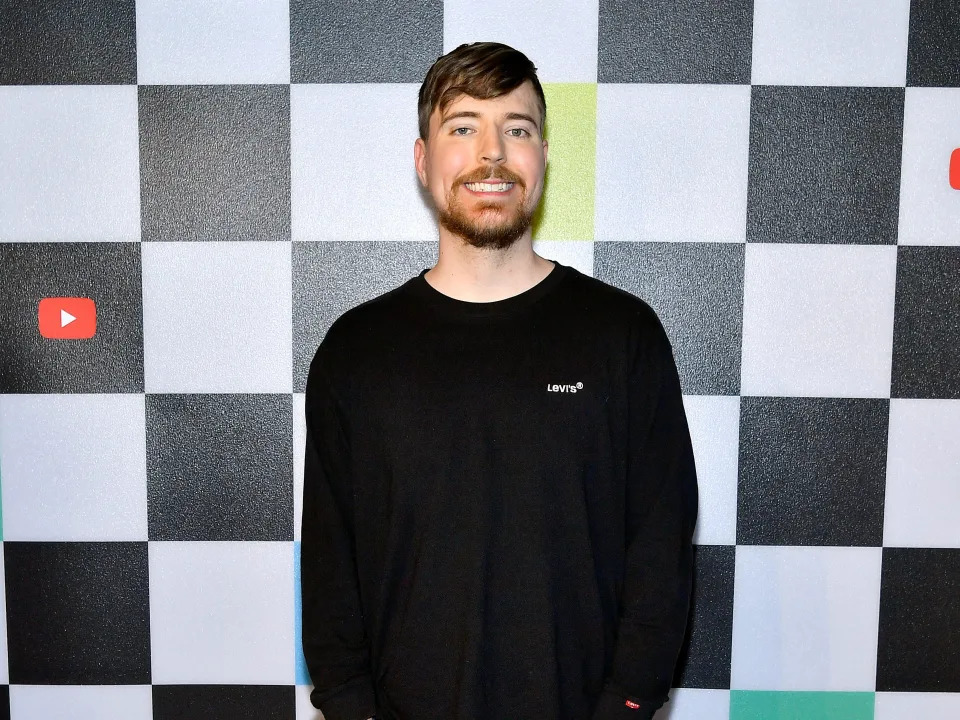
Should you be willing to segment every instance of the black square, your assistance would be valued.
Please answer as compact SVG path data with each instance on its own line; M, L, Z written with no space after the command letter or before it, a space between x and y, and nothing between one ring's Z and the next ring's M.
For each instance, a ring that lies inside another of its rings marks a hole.
M135 9L135 0L0 0L0 85L133 84L137 83Z
M141 256L139 243L0 243L0 375L0 393L140 393L144 387ZM47 339L40 335L38 321L39 300L49 297L83 297L92 299L96 306L96 334L90 339Z
M883 548L876 691L913 692L960 692L960 600L960 549Z
M754 86L751 91L751 112L747 224L747 242L891 244L897 243L904 97L904 88Z
M323 3L310 0L290 0L291 48L291 82L299 83L421 83L430 67L443 52L443 0L425 0L409 3L386 3L373 0L345 0L335 3Z
M10 720L9 689L9 685L0 685L0 720Z
M151 680L150 628L147 542L11 542L4 542L7 635L10 683L15 684L148 684Z
M203 394L199 395L149 394L145 397L148 494L148 536L150 540L200 541L213 540L293 541L292 397L288 395L248 394Z
M910 8L909 38L907 68L907 86L960 87L960 4L955 0L912 0Z
M868 398L741 397L739 460L737 503L737 544L804 546L882 546L882 538L889 409L889 400Z
M225 85L169 86L139 86L139 118L142 240L171 241L290 240L290 115L289 85Z
M294 242L292 255L294 332L293 382L294 392L304 393L309 365L330 326L346 310L395 288L436 263L437 242L412 242L344 241L340 242Z
M601 0L599 6L598 83L670 83L749 84L751 80L753 0L687 0L681 3L670 0L650 0L640 3L628 3L612 0Z
M960 346L960 253L960 247L932 246L898 246L897 252L896 293L895 300L891 396L899 398L929 398L960 399L960 358L957 351Z
M715 689L730 689L735 558L735 546L694 546L695 558L695 571L691 612L685 640L681 650L672 686L677 687Z
M744 243L673 243L604 241L594 245L594 277L642 298L655 310L671 339L684 393L691 395L735 395L739 394L744 263Z
M296 714L295 686L211 685L159 685L152 688L153 720L295 720Z

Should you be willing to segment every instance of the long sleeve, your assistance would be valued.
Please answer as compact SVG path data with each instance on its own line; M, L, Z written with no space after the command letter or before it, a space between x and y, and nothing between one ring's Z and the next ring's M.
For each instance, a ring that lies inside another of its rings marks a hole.
M365 720L375 714L375 697L369 663L370 657L369 643L365 631L358 587L353 528L354 504L347 459L348 446L327 375L324 371L322 349L311 364L305 393L306 437L301 542L301 579L303 652L314 687L310 702L322 711L326 720Z
M693 565L692 537L697 517L698 493L694 456L682 399L681 388L671 346L658 320L650 341L639 355L630 376L626 505L625 571L613 664L594 712L592 720L647 720L666 702L684 636L692 591Z

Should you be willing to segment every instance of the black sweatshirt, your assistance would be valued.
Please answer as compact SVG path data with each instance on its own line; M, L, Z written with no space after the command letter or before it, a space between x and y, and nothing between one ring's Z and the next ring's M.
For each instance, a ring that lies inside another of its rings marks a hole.
M692 536L697 514L698 481L672 348L655 311L635 296L559 263L544 280L516 296L478 304L443 295L420 276L343 314L332 324L311 363L306 388L306 438L301 557L303 651L314 686L310 701L330 720L597 720L647 720L666 700L685 630L692 583Z

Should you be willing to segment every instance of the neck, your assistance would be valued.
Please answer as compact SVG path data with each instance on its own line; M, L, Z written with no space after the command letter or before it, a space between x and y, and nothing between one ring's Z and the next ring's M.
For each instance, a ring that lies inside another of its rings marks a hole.
M470 302L492 302L516 295L539 283L554 268L554 264L536 254L532 247L532 234L529 229L509 247L501 250L474 247L461 238L440 227L440 236L438 262L424 276L428 283L440 292L453 298Z

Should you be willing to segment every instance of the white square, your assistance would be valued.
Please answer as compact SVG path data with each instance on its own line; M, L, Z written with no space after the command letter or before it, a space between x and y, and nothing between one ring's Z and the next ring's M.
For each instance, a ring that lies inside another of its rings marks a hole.
M694 450L699 494L699 507L694 543L706 545L736 545L736 535L740 397L736 396L700 396L684 395L683 400Z
M140 203L137 86L102 86L0 86L0 207L0 242L101 241L136 241L140 240Z
M421 188L414 165L414 143L418 136L417 101L419 84L372 84L291 85L291 231L293 240L405 240L436 241L437 231L427 191Z
M674 688L669 691L670 699L653 715L653 720L729 720L730 711L730 695L729 690L716 689Z
M300 685L296 687L295 695L296 697L296 720L324 720L323 716L319 710L314 708L310 700L310 695L313 689L313 685Z
M903 720L907 718L927 720L955 720L960 717L960 694L941 692L876 692L875 697L875 709L874 720Z
M890 403L889 437L887 456L883 546L892 547L960 548L960 526L957 522L957 511L960 506L960 444L956 441L960 424L960 400L922 399L893 399Z
M0 684L9 684L9 679L6 610L6 602L0 602ZM0 542L0 597L6 598L5 583L5 550L2 542Z
M4 540L28 541L146 541L148 536L144 396L140 394L35 394L0 396L0 454L3 464L2 496Z
M873 691L875 687L882 548L738 546L736 552L731 670L731 689L753 690L828 691Z
M289 0L136 0L137 72L140 84L290 83L290 27Z
M753 10L752 84L836 86L904 86L906 81L907 49L911 0L755 0Z
M745 242L746 228L750 108L750 86L675 84L671 85L600 84L597 89L596 175L595 231L597 240L683 241L692 242Z
M45 720L153 720L151 685L81 685L61 686L39 685L12 685L9 690L10 720L34 720L40 718Z
M149 552L152 680L154 684L241 684L292 685L295 681L293 543L248 541L162 542L150 541Z
M533 251L547 259L556 261L564 265L575 268L582 273L593 277L594 241L562 240L533 240Z
M898 245L945 245L960 246L960 192L949 185L949 167L952 152L960 146L960 88L911 88L906 89L905 98Z
M597 72L599 6L597 0L573 3L556 0L542 0L532 3L518 3L507 0L492 0L481 4L462 0L446 0L443 4L444 37L443 52L447 53L464 43L471 43L492 38L521 51L536 65L538 78L541 83L597 83Z
M152 393L292 393L292 299L291 250L289 242L149 242L142 245L145 389Z
M305 403L305 393L294 393L292 397L293 425L293 453L294 475L294 541L301 541L303 493L306 436Z
M746 246L743 309L741 395L797 397L806 396L845 397L890 397L896 262L896 246L751 243Z

